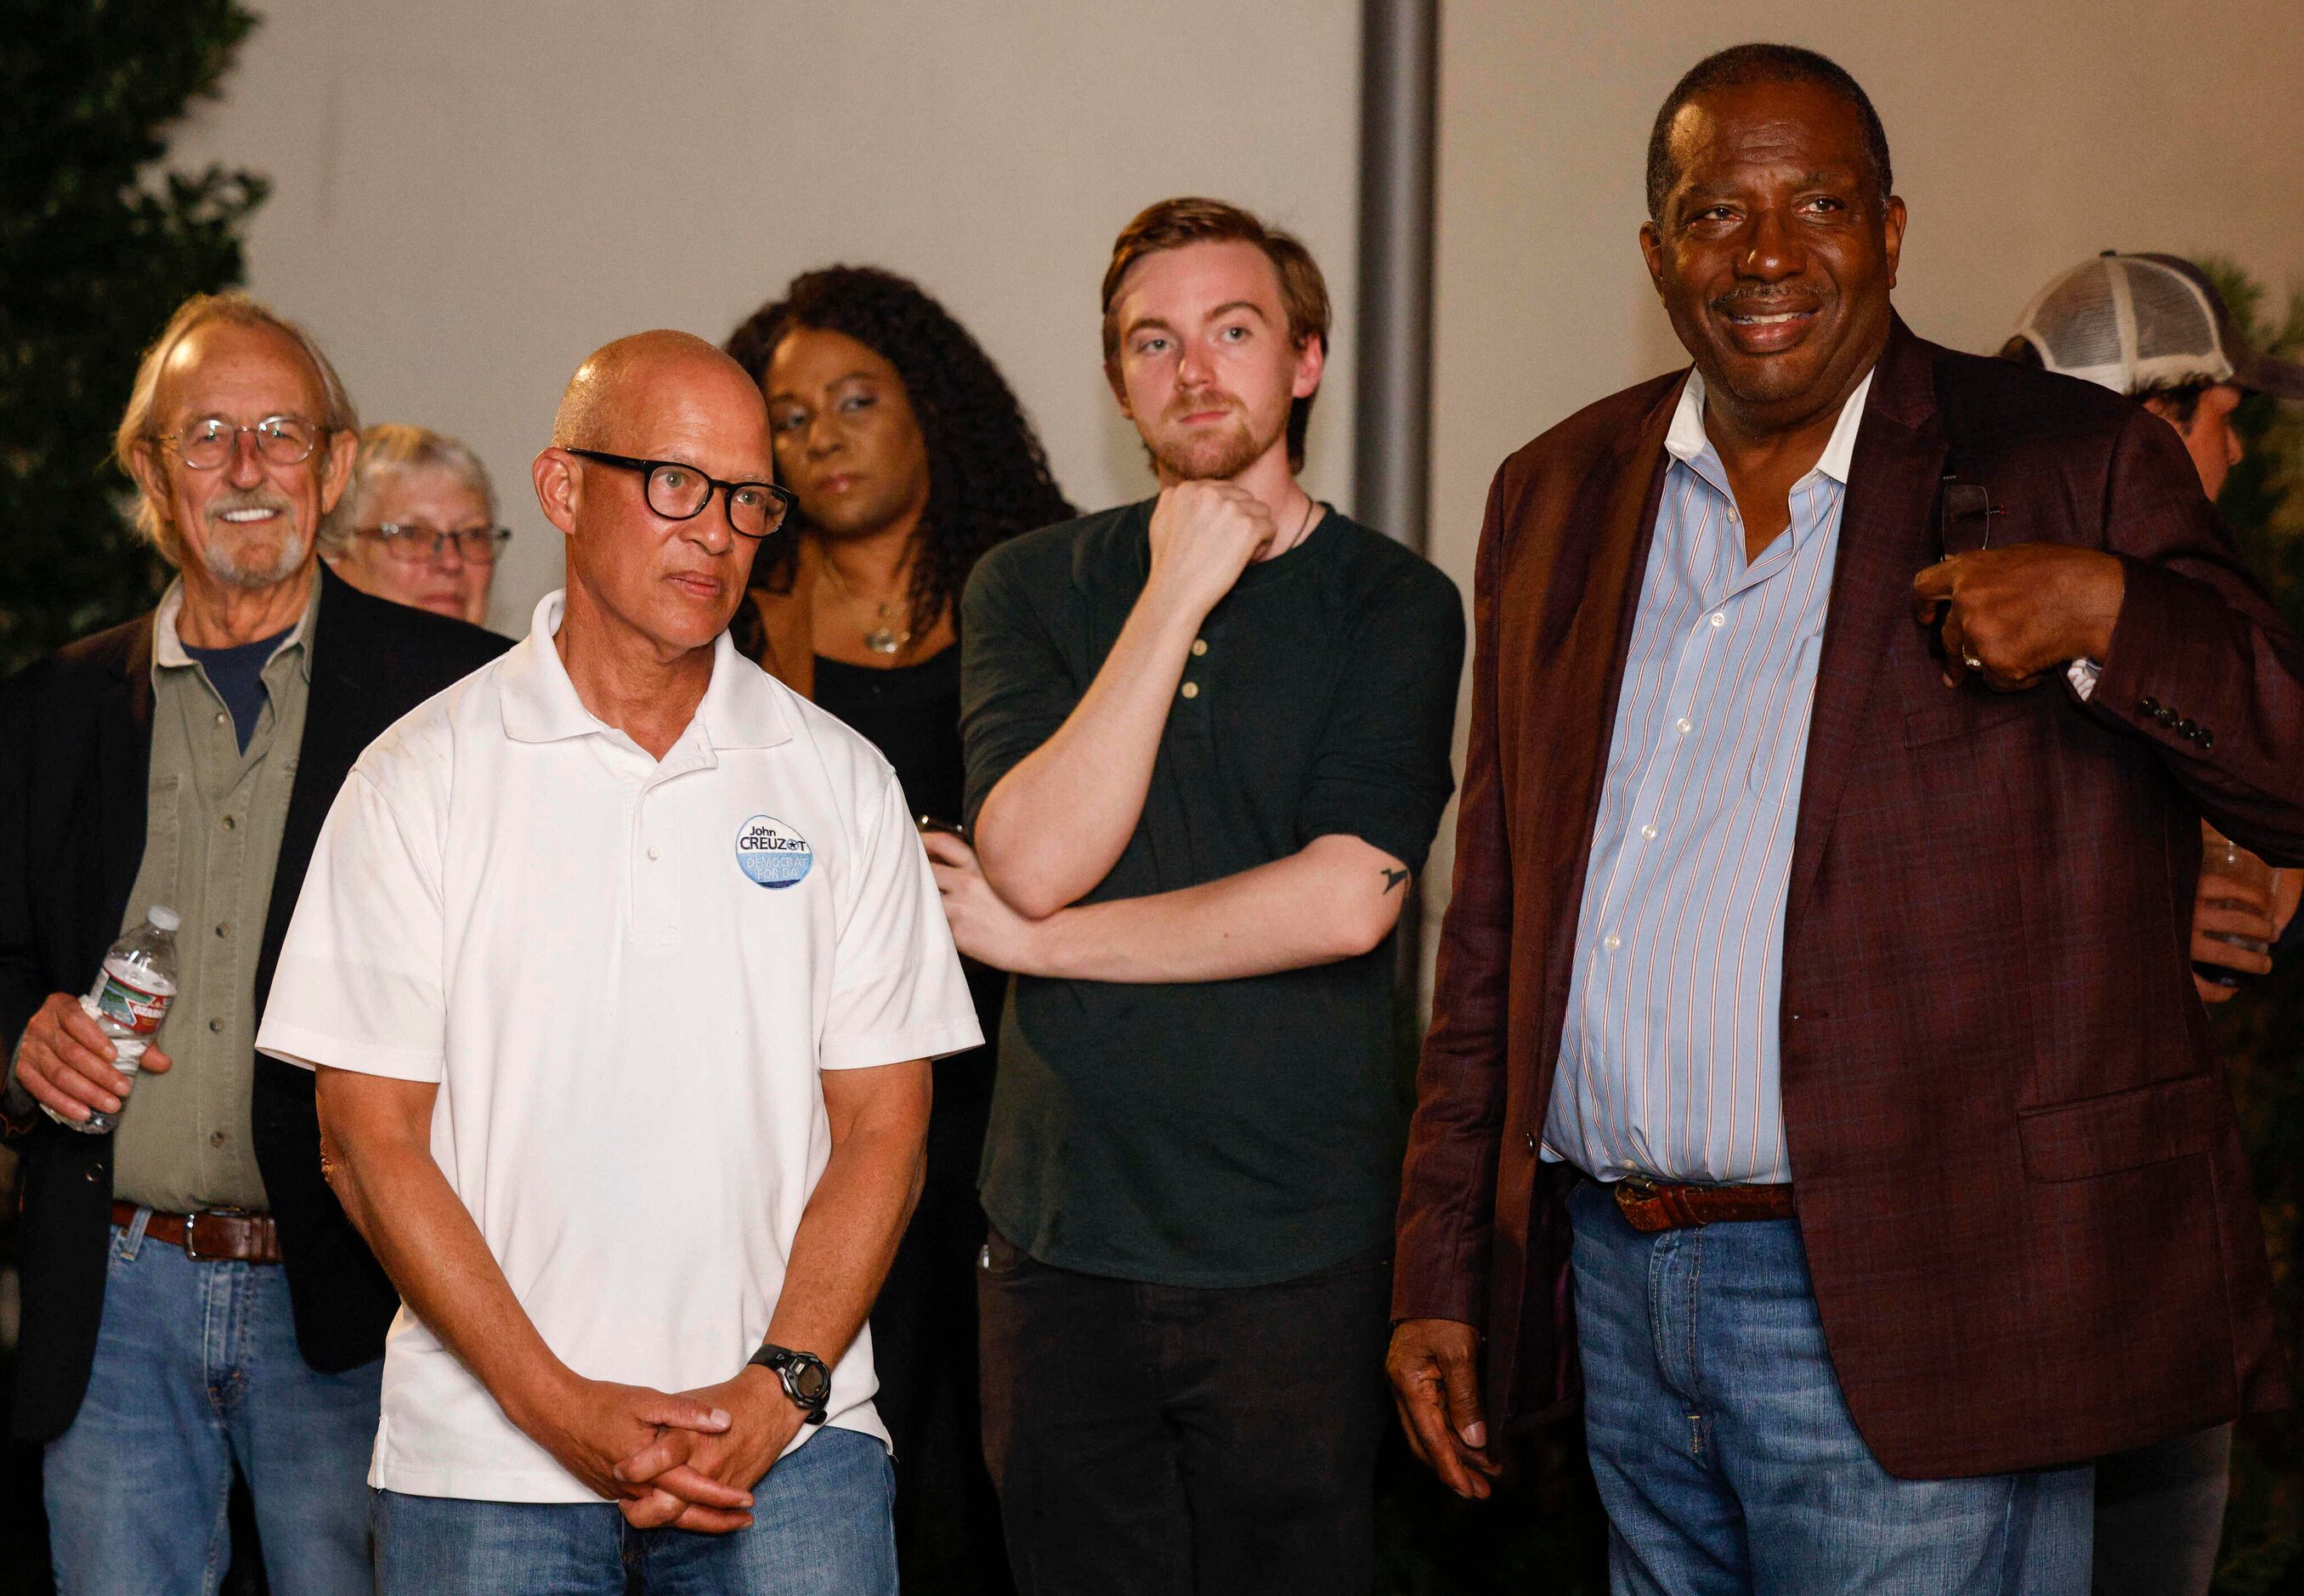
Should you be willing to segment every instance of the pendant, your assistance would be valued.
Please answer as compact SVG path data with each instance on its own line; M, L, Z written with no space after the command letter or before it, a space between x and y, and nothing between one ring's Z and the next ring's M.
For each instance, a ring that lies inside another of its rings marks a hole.
M893 655L898 652L909 639L909 632L901 635L890 627L884 625L865 633L864 641L867 648L877 654Z

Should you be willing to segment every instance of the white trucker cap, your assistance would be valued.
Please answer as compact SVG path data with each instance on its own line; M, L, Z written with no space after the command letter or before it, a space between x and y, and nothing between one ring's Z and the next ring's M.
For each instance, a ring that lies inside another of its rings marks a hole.
M2224 383L2289 399L2304 400L2304 367L2260 355L2248 344L2210 279L2196 265L2177 256L2155 253L2126 254L2107 250L2053 279L2024 310L2014 335L2030 345L2046 369L2127 394L2198 382Z

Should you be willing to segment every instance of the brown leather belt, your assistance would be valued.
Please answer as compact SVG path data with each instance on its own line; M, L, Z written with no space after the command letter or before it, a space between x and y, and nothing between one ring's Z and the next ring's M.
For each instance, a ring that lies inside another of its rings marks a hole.
M152 1211L144 1235L180 1247L192 1259L275 1265L283 1261L274 1221L270 1215L232 1210L208 1210L190 1216ZM139 1209L132 1202L114 1201L112 1222L123 1227L132 1226Z
M1628 1223L1638 1232L1654 1233L1718 1223L1783 1219L1795 1216L1792 1184L1712 1185L1662 1183L1631 1176L1616 1183L1613 1196Z

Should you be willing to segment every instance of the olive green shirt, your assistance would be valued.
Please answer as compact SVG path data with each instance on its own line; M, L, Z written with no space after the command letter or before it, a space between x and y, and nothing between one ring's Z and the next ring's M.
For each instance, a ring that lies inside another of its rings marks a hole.
M116 1133L114 1192L122 1199L176 1214L214 1207L268 1208L250 1141L257 965L305 721L319 584L316 577L303 616L275 649L262 670L267 700L244 752L223 698L180 641L181 582L164 598L156 616L148 830L143 859L126 908L124 926L141 925L156 903L179 913L179 994L156 1040L174 1062L170 1072L140 1075Z

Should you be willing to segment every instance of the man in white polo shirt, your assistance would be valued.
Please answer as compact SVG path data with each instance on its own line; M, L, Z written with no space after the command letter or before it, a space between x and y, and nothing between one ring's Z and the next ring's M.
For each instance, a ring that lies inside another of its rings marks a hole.
M533 473L543 510L567 536L568 588L539 603L529 639L405 718L361 757L329 817L286 940L258 1048L315 1067L329 1179L404 1297L388 1343L375 1459L378 1583L384 1592L622 1592L629 1571L651 1591L894 1592L889 1469L864 1322L917 1192L933 1058L980 1039L923 851L890 768L868 743L740 658L724 637L758 541L784 519L758 388L701 340L657 332L611 344L579 369Z

